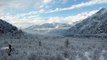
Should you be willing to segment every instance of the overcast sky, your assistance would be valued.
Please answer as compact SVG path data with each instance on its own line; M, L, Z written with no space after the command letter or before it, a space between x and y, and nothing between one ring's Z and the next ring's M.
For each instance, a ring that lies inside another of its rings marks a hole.
M71 24L76 21L79 21L88 17L89 16L90 16L96 12L100 9L103 8L107 8L107 0L0 0L0 19L4 19L4 20L9 22L10 23L18 27L24 28L28 26L36 24L51 23L55 22L62 23L71 23Z

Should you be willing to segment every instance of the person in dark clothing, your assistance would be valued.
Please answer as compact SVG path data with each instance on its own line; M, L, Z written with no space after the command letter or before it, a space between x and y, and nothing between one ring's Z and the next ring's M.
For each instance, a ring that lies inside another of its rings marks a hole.
M8 52L8 56L11 56L12 48L12 47L9 43L8 47L9 47L7 54Z

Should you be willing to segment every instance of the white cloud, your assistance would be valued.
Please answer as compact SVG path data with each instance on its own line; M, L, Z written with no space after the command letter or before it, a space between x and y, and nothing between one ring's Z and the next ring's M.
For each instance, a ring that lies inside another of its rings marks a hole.
M73 16L61 17L51 17L50 20L49 18L47 22L51 23L55 22L60 23L67 23L72 24L73 22L80 21L92 15L98 11L99 10L92 10L94 11L87 12L83 12L79 14Z
M83 2L79 4L73 5L69 7L65 8L57 8L53 10L52 10L48 7L51 6L52 9L52 6L51 5L52 3L52 5L57 4L55 3L64 4L68 2L68 0L0 0L0 13L5 13L3 14L8 13L5 11L10 11L7 9L12 9L13 13L14 11L14 9L18 9L25 10L26 12L26 8L31 9L31 8L38 12L40 12L40 11L44 13L48 13L61 11L70 10L74 9L88 6L96 4L107 3L107 0L90 0L87 2ZM48 3L51 3L50 5L48 5ZM77 0L75 1L79 2Z
M7 14L7 10L8 12L11 8L14 13L15 8L17 11L18 9L22 11L23 10L27 11L25 10L27 9L31 10L30 9L37 11L45 9L45 6L47 6L47 4L52 2L52 0L0 0L0 12L4 12L5 13L6 12Z
M15 16L2 16L4 17L0 17L2 19L18 27L24 28L29 26L37 24L41 24L41 23L45 22L45 20L41 20L41 19L34 16L31 16L22 18Z
M24 0L0 0L0 3L1 7L8 8L21 8L30 6L33 2ZM33 1L34 0L32 0L32 1Z
M96 13L98 10L92 10L94 11L87 12L83 12L74 16L69 16L65 18L65 23L67 20L67 22L72 24L73 22L80 21Z
M57 8L54 10L49 11L45 11L44 8L45 4L51 3L53 1L51 0L0 0L0 18L5 20L9 22L18 27L23 27L21 26L25 27L35 24L51 23L55 22L64 23L72 23L76 21L79 21L85 18L86 18L96 12L97 10L89 12L85 12L78 14L74 16L60 17L50 17L50 18L46 20L39 17L38 18L39 13L48 13L61 11L70 10L74 9L88 6L96 4L107 3L107 0L90 0L89 2L85 2L80 4L74 5L68 8L60 8L62 9ZM19 14L15 16L12 16L8 13L6 12L5 14L5 10L8 10L8 8L20 8L24 9L25 8L29 8L27 7L31 7L35 8L35 11L29 12L30 13ZM66 3L68 1L66 0L62 3ZM36 11L37 10L39 11Z
M56 12L69 10L80 8L89 6L97 4L107 3L107 0L90 0L87 2L83 2L79 4L73 5L71 7L63 8L57 8L54 10L49 11L46 13Z
M32 13L23 14L15 16L11 16L7 14L6 16L0 16L0 18L5 20L10 23L18 27L24 28L29 26L37 24L50 23L55 23L53 22L62 23L68 23L72 24L74 22L79 21L88 17L89 16L90 16L99 10L93 10L95 11L85 12L81 13L74 16L60 17L50 17L50 18L46 20L38 17L38 15L34 15L37 13L33 14L32 15L33 11ZM21 18L22 17L24 18Z
M43 4L44 2L46 4L51 2L53 0L43 0Z

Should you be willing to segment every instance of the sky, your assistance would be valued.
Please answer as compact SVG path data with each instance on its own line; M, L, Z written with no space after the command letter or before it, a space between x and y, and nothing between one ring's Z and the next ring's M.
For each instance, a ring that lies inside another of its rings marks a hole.
M51 23L67 23L71 24L75 22L80 21L94 14L102 8L107 8L107 0L0 0L0 19L2 19L20 28L25 28L29 26L38 24Z

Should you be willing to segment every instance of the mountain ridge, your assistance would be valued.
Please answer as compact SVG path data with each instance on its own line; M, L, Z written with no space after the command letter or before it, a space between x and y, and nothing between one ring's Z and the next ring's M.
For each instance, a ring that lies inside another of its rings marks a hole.
M13 25L9 23L4 20L0 19L0 36L1 38L5 37L6 38L10 38L10 37L14 38L19 36L19 38L22 34L23 36L23 34L22 30L20 30L16 27Z
M0 33L9 33L7 32L13 33L18 30L17 27L13 26L12 24L8 23L5 21L1 19L0 20Z
M42 34L45 35L43 34L47 35L45 34L50 35L60 35L66 30L70 28L72 26L70 24L62 23L44 23L46 24L38 25L33 25L23 30L27 32L27 33L31 33L36 34L34 33L40 34Z
M67 32L70 32L70 34L106 34L107 32L107 16L106 18L107 14L107 8L102 8L102 9L98 11L98 12L87 18L82 21L74 26L67 30Z

